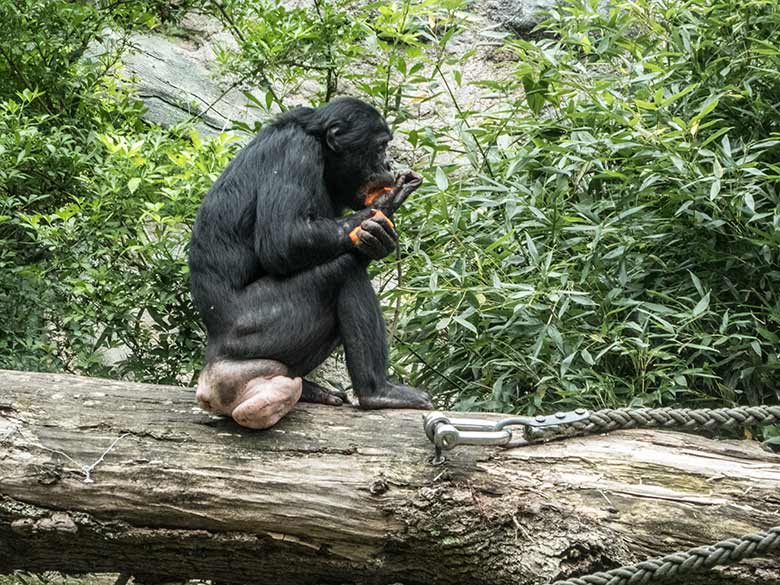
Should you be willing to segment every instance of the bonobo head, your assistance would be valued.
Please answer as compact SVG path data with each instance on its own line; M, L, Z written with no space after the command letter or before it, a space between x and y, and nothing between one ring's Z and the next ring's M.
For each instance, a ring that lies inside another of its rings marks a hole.
M333 100L315 111L321 132L325 156L325 178L329 192L335 203L355 209L367 206L366 195L375 191L377 187L392 186L394 181L386 155L386 149L393 136L387 124L378 111L366 103L356 98L342 97Z

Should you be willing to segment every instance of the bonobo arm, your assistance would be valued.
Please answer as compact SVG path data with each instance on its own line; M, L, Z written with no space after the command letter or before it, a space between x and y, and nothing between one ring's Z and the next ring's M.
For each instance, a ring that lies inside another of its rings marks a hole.
M395 233L388 221L372 209L364 209L344 218L332 218L333 205L323 183L323 163L319 141L310 135L288 135L271 136L261 156L256 154L249 163L254 165L257 173L255 180L256 202L254 229L254 247L259 263L267 273L283 276L306 270L325 263L344 253L358 250L370 258L382 258L395 248ZM361 232L356 241L356 230Z
M303 205L299 208L293 206L297 199L304 200L299 194L290 196L280 204L271 205L272 209L258 210L258 220L255 232L255 250L261 265L268 273L283 276L306 270L325 263L342 254L351 251L355 246L350 237L350 233L372 216L372 210L362 210L344 218L317 217L314 211ZM284 199L280 193L279 199Z

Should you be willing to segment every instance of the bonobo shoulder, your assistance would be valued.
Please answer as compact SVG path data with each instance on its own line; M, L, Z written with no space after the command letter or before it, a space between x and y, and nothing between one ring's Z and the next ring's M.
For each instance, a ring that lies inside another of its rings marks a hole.
M299 127L309 133L318 133L320 125L316 115L316 109L309 107L299 107L281 114L275 118L272 122L261 131L261 136L263 132L271 132L293 126Z

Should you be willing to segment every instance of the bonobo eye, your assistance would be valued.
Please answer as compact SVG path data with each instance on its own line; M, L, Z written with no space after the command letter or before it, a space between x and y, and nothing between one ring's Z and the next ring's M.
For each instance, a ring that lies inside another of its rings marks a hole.
M377 148L378 152L382 153L383 154L386 150L390 141L390 137L385 136L381 138L380 139Z

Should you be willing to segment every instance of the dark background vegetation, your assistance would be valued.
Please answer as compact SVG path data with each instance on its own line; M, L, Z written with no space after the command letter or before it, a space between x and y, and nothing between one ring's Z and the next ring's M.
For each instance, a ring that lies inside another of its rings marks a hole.
M189 299L186 248L199 200L240 146L228 133L208 141L186 124L165 129L142 121L143 107L122 75L120 58L135 34L173 27L186 10L199 10L217 16L236 41L218 52L226 77L251 85L256 106L271 114L291 106L282 88L304 81L314 85L313 103L347 92L370 101L391 120L426 183L401 215L401 258L386 260L375 268L395 281L383 294L392 341L395 375L433 390L441 406L514 412L608 406L715 406L778 403L780 390L780 9L774 0L618 1L602 12L592 2L572 1L551 15L544 34L529 41L495 33L488 39L513 68L509 79L476 82L490 110L470 111L457 104L463 54L453 49L465 24L460 1L356 4L339 0L318 0L304 9L244 0L213 2L0 0L0 367L86 374L160 383L191 383L200 365L204 335ZM455 118L447 125L403 132L400 126L433 97L451 99Z

